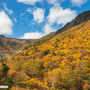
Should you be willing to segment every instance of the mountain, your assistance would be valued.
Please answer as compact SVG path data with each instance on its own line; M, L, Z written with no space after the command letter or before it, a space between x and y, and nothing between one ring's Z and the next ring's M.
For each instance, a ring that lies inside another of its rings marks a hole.
M33 41L35 40L28 40L18 39L5 37L4 35L0 35L0 47L3 47L1 48L0 49L6 49L6 51L15 50L22 48L26 45L28 45Z
M55 34L58 34L72 27L80 24L84 22L85 21L90 20L90 10L85 12L84 12L78 15L75 19L68 23L63 27L58 30L57 31Z
M6 80L7 84L11 89L12 90L31 90L35 89L36 90L89 90L90 88L90 82L89 78L90 74L90 64L89 66L90 60L89 62L90 56L90 22L89 17L88 19L77 25L75 25L64 31L55 35L55 36L49 39L46 38L45 40L40 40L31 44L22 50L23 51L15 55L10 56L6 61L4 67L1 62L1 68L5 68L7 66L9 69L10 70L5 69L1 69L1 74L6 70L7 70L7 75ZM2 77L1 80L2 82Z
M21 50L25 47L31 44L33 42L38 40L32 40L34 39L30 40L27 40L23 39L25 40L21 39L10 38L3 36L5 35L0 35L0 55L1 57L5 55L6 54L11 54L16 53Z

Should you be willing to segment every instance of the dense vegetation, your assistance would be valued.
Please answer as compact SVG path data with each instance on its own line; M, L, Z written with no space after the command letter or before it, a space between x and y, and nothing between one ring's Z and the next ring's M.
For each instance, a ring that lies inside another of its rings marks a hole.
M90 51L90 21L88 21L74 27L70 28L62 33L57 35L51 39L49 40L42 40L32 44L28 47L27 47L20 53L16 55L12 56L9 57L8 60L2 63L1 61L0 63L0 78L5 79L4 81L0 82L1 83L3 83L7 85L12 89L10 90L33 90L31 89L38 90L89 90L90 88L90 65L90 57L89 59ZM6 72L5 76L1 75ZM7 79L6 77L7 75Z

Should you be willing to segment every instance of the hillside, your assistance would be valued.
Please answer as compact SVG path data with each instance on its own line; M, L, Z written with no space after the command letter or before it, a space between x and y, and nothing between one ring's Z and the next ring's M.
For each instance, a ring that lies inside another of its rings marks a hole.
M12 56L11 55L5 63L4 63L9 69L8 71L7 69L7 74L8 78L6 78L6 82L11 88L11 90L29 90L33 89L40 90L89 90L90 88L90 81L89 83L90 75L90 67L89 63L90 63L89 59L90 51L90 20L89 20L70 28L67 30L59 34L52 38L48 41L42 41L36 42L27 47L20 53L16 55ZM1 70L1 74L3 72L2 68ZM0 63L3 68L5 67ZM2 82L2 78L1 81L2 84L4 81ZM1 76L3 79L2 75Z
M0 58L4 59L8 57L9 55L16 54L20 52L26 47L35 42L39 42L37 41L41 42L45 41L43 42L47 41L54 36L55 32L54 32L52 33L51 33L39 39L18 39L5 37L4 35L0 35Z
M31 44L33 42L38 40L28 40L18 39L5 37L4 35L0 35L0 56L1 58L5 58L6 54L11 54L9 55L16 53L21 50L25 47Z

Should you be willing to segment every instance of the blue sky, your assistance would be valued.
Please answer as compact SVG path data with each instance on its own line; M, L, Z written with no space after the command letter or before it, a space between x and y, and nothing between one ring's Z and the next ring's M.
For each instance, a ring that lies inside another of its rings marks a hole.
M90 10L90 0L0 0L0 34L2 34L8 37L16 38L27 39L34 39L41 38L41 37L46 35L57 30L63 26L68 22L69 22L75 18L78 14L83 12L86 11Z

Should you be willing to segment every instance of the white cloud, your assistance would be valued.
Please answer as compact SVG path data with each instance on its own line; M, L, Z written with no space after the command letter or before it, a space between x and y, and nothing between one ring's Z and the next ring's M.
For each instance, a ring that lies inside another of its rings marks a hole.
M20 16L20 18L25 15L25 13L21 13Z
M13 18L16 23L17 21L17 20L14 16Z
M26 11L33 15L33 21L37 22L39 24L43 22L44 20L44 16L45 10L41 8L37 8L31 9L32 8L27 8ZM21 15L22 17L22 14Z
M63 24L64 25L68 22L69 22L77 16L75 15L77 15L75 10L72 10L68 8L66 9L61 8L63 7L57 6L53 6L50 10L50 12L47 18L48 21L50 25L52 25L56 23L57 24Z
M55 31L55 29L54 29L48 24L47 23L44 27L44 28L43 30L46 36L48 34Z
M38 2L41 2L43 0L17 0L17 2L19 2L30 5L33 5Z
M33 32L29 33L25 33L21 38L22 39L38 39L44 36L44 34L39 32Z
M26 11L30 13L32 12L31 8L27 8Z
M46 24L43 29L43 32L39 33L41 32L34 32L24 33L24 35L20 38L23 39L38 39L50 33L55 31L55 29L54 29L48 24Z
M71 0L72 4L76 6L80 6L86 2L88 0Z
M6 3L3 3L3 4L5 11L9 13L9 15L13 14L13 11L9 9L8 8Z
M50 4L55 4L59 1L57 0L48 0L46 1Z
M11 35L12 34L12 30L13 24L11 20L8 16L4 11L0 11L0 34L7 34Z
M56 5L59 4L63 1L65 0L48 0L46 1L50 4Z
M42 23L44 20L44 13L45 11L44 10L40 8L36 8L33 12L34 21L36 21L38 23Z

